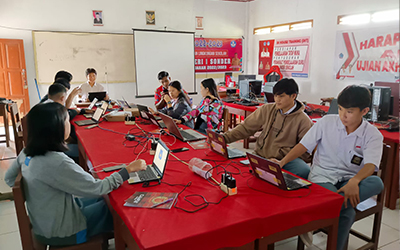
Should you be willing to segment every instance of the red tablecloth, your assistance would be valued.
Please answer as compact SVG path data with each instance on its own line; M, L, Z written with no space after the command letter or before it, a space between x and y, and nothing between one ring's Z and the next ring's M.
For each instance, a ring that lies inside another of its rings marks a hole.
M238 104L232 103L223 102L224 105L227 106L234 108L235 108L251 112L254 112L257 108L257 106L246 106Z
M240 246L253 241L258 238L268 235L316 220L338 217L343 197L314 184L310 188L311 192L307 197L299 198L287 198L307 195L309 190L305 189L294 191L283 191L263 181L253 178L248 181L251 186L276 195L260 193L249 188L246 182L251 176L248 172L248 167L235 162L231 164L243 171L243 176L233 175L237 180L238 194L225 199L218 205L210 205L206 208L196 213L187 213L175 208L168 210L123 207L124 201L136 191L161 192L180 192L183 187L179 186L169 186L163 183L159 186L144 188L140 184L130 185L126 182L119 188L109 194L111 204L126 224L135 240L141 249L217 249L223 247L231 247ZM125 136L94 128L89 130L76 126L77 135L94 167L108 162L125 163L132 161L136 158L132 148L127 148L122 144ZM202 194L208 201L215 202L225 195L219 188L211 185L206 180L191 172L187 166L170 156L163 181L172 184L186 184L191 181L192 185L179 196L177 205L191 211L195 208L183 200L184 196L190 194ZM208 149L200 150L192 150L175 154L178 157L187 162L194 157L217 160L217 164L227 165L230 161L226 160ZM128 126L121 122L103 122L99 126L124 133L133 128L134 133L140 131L134 126ZM188 144L177 140L174 145L168 147L171 149L186 147L191 148ZM141 154L139 158L144 159L150 165L153 157L147 152ZM140 125L144 130L149 131L156 129L155 125ZM174 141L172 137L163 135L162 140L168 144ZM231 166L226 169L235 173L239 171ZM99 177L104 178L110 174L99 172ZM115 164L104 164L99 169ZM141 148L137 148L135 152L139 152ZM126 144L133 145L133 141ZM193 199L200 203L200 199ZM82 119L79 115L76 119ZM219 176L213 175L219 180ZM216 163L209 161L212 165Z

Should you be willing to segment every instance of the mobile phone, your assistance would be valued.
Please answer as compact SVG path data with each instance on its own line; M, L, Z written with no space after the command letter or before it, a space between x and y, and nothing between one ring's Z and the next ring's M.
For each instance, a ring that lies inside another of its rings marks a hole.
M181 148L179 148L177 149L171 150L171 152L175 153L182 152L190 150L189 149L185 147Z
M249 160L243 160L239 162L243 164L245 165L249 165L250 164Z
M127 166L125 164L121 164L119 165L114 166L103 168L104 173L105 172L109 172L122 169L123 168Z

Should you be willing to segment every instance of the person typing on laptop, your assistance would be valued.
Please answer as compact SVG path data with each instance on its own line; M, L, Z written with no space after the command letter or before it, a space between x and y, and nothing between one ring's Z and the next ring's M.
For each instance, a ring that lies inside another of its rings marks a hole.
M87 68L85 72L86 76L88 80L87 82L81 85L81 91L78 96L80 96L78 97L84 100L82 101L89 102L89 95L88 97L89 92L98 92L105 91L103 86L100 84L96 82L97 75L97 71L93 68ZM104 99L105 100L109 100L109 97L107 93L106 96Z
M146 163L142 160L132 161L127 167L120 170L103 179L95 179L90 173L86 172L63 153L66 149L65 140L69 135L70 125L67 109L63 105L54 102L34 106L27 115L28 138L27 144L7 171L4 178L7 184L12 187L19 172L21 171L25 188L26 204L31 222L34 237L43 244L53 246L63 246L84 243L92 236L106 232L112 232L113 228L112 216L104 200L101 196L107 194L122 185L129 177L129 173L146 169Z
M224 133L224 137L227 143L231 143L241 139L247 138L253 135L261 129L263 130L257 139L255 147L255 153L267 159L271 158L282 159L303 137L313 124L309 117L304 112L304 107L302 103L296 100L299 92L297 83L292 79L285 78L276 83L273 89L275 103L271 103L265 104L259 108L249 116L240 124L228 132ZM310 162L312 155L305 153L294 159L283 166L284 169L294 174L306 179L308 176L310 169L306 162Z
M340 213L337 246L338 250L343 250L356 214L355 209L357 204L383 191L383 182L379 177L371 174L377 171L381 160L383 147L383 137L377 128L367 122L362 116L368 113L371 101L370 91L364 87L351 84L341 91L338 97L339 115L326 115L313 126L302 139L281 161L273 160L282 166L308 151L310 153L317 147L313 160L309 180L321 186L344 196L344 202ZM312 233L300 236L306 245L312 244Z
M190 101L188 97L183 90L180 81L173 81L169 83L168 91L169 89L169 95L164 95L164 100L168 103L165 107L161 109L156 112L149 107L149 109L153 114L157 114L159 112L166 114L175 119L180 119L189 112L193 110L190 105ZM194 125L192 120L183 123L187 126L193 129Z

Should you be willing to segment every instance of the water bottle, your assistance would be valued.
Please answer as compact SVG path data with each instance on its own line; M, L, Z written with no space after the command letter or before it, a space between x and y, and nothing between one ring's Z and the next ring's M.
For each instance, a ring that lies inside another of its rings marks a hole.
M192 158L189 162L189 169L193 172L201 176L205 179L207 179L211 177L212 175L212 166L207 162L200 160L202 159L196 158ZM207 172L208 171L210 172Z

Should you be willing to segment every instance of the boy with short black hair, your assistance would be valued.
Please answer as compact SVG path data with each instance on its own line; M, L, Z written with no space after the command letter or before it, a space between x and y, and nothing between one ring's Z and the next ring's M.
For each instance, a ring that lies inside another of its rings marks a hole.
M304 107L302 103L296 100L299 91L297 83L292 79L284 78L275 84L273 91L275 103L268 103L259 108L249 116L240 124L233 129L225 133L224 136L227 144L238 140L247 138L253 135L262 128L262 132L257 139L255 147L255 153L267 159L272 158L280 159L284 158L289 151L300 141L313 124L309 117L304 112ZM284 169L303 178L307 178L309 173L310 169L306 162L310 162L311 158L310 154L305 152L283 166Z
M58 83L54 83L49 87L48 94L48 98L50 98L43 103L54 102L56 102L61 104L65 106L66 99L67 93L67 89L63 85Z
M79 98L82 98L84 101L89 102L89 97L88 99L89 93L90 92L100 92L105 91L103 86L100 84L96 82L97 75L97 71L93 68L87 68L85 72L88 81L80 86L81 91L79 94ZM109 100L109 97L107 93L105 98L105 100Z
M364 115L368 113L371 101L370 91L366 88L361 86L351 85L342 90L338 97L339 115L326 115L313 126L303 138L281 161L274 160L282 166L306 152L311 152L317 147L313 160L309 180L339 194L343 195L345 199L340 213L339 224L337 250L343 250L355 217L355 208L360 202L380 193L383 189L383 182L379 177L372 175L379 167L383 146L383 136L376 128L363 119ZM306 245L312 244L312 234L307 234L301 236Z
M168 89L171 78L168 72L164 71L160 71L162 72L159 72L157 77L159 81L161 84L155 91L155 96L154 94L155 102L155 106L158 111L167 106L167 103L172 105L172 101L169 95ZM182 88L183 92L189 97L188 93ZM191 106L191 103L188 104Z

